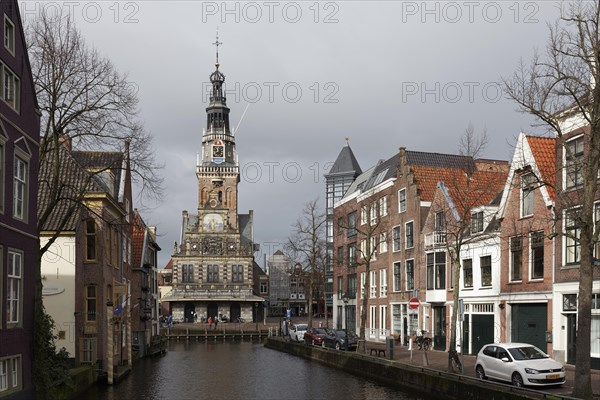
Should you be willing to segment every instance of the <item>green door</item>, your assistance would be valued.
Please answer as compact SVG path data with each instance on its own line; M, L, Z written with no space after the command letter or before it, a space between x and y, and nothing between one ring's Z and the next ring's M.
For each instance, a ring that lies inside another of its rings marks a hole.
M494 343L494 315L480 314L471 314L472 322L471 351L469 354L477 354L483 346L490 343Z
M541 349L542 351L547 352L546 334L547 324L547 304L516 304L512 306L512 315L511 320L512 324L511 333L511 341L531 344Z

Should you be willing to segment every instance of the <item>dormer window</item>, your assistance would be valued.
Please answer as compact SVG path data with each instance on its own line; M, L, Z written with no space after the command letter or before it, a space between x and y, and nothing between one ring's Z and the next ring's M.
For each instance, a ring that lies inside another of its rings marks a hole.
M482 232L484 228L484 226L483 211L479 211L471 214L471 234L475 233Z

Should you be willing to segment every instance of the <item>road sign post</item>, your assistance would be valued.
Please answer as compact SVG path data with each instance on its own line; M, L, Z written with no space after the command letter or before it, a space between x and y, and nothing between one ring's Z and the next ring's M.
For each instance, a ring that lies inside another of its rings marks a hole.
M408 307L413 310L415 310L419 308L420 304L420 302L418 298L414 297L409 300Z

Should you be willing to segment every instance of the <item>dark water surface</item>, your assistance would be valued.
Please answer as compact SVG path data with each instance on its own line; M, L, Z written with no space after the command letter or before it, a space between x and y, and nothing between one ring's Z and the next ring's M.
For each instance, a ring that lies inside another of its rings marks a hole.
M307 360L266 348L260 343L243 342L209 343L179 343L170 343L168 354L160 357L142 359L127 378L115 386L101 385L85 393L80 399L86 400L99 399L115 400L130 399L156 400L171 399L337 399L349 400L358 399L386 400L424 399L344 372Z

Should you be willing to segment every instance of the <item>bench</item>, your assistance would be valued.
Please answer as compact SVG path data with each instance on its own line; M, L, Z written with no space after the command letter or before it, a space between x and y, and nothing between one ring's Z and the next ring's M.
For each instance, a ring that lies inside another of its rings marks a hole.
M375 355L379 357L383 356L384 358L386 355L386 349L385 347L375 346L369 346L370 354L371 355Z

